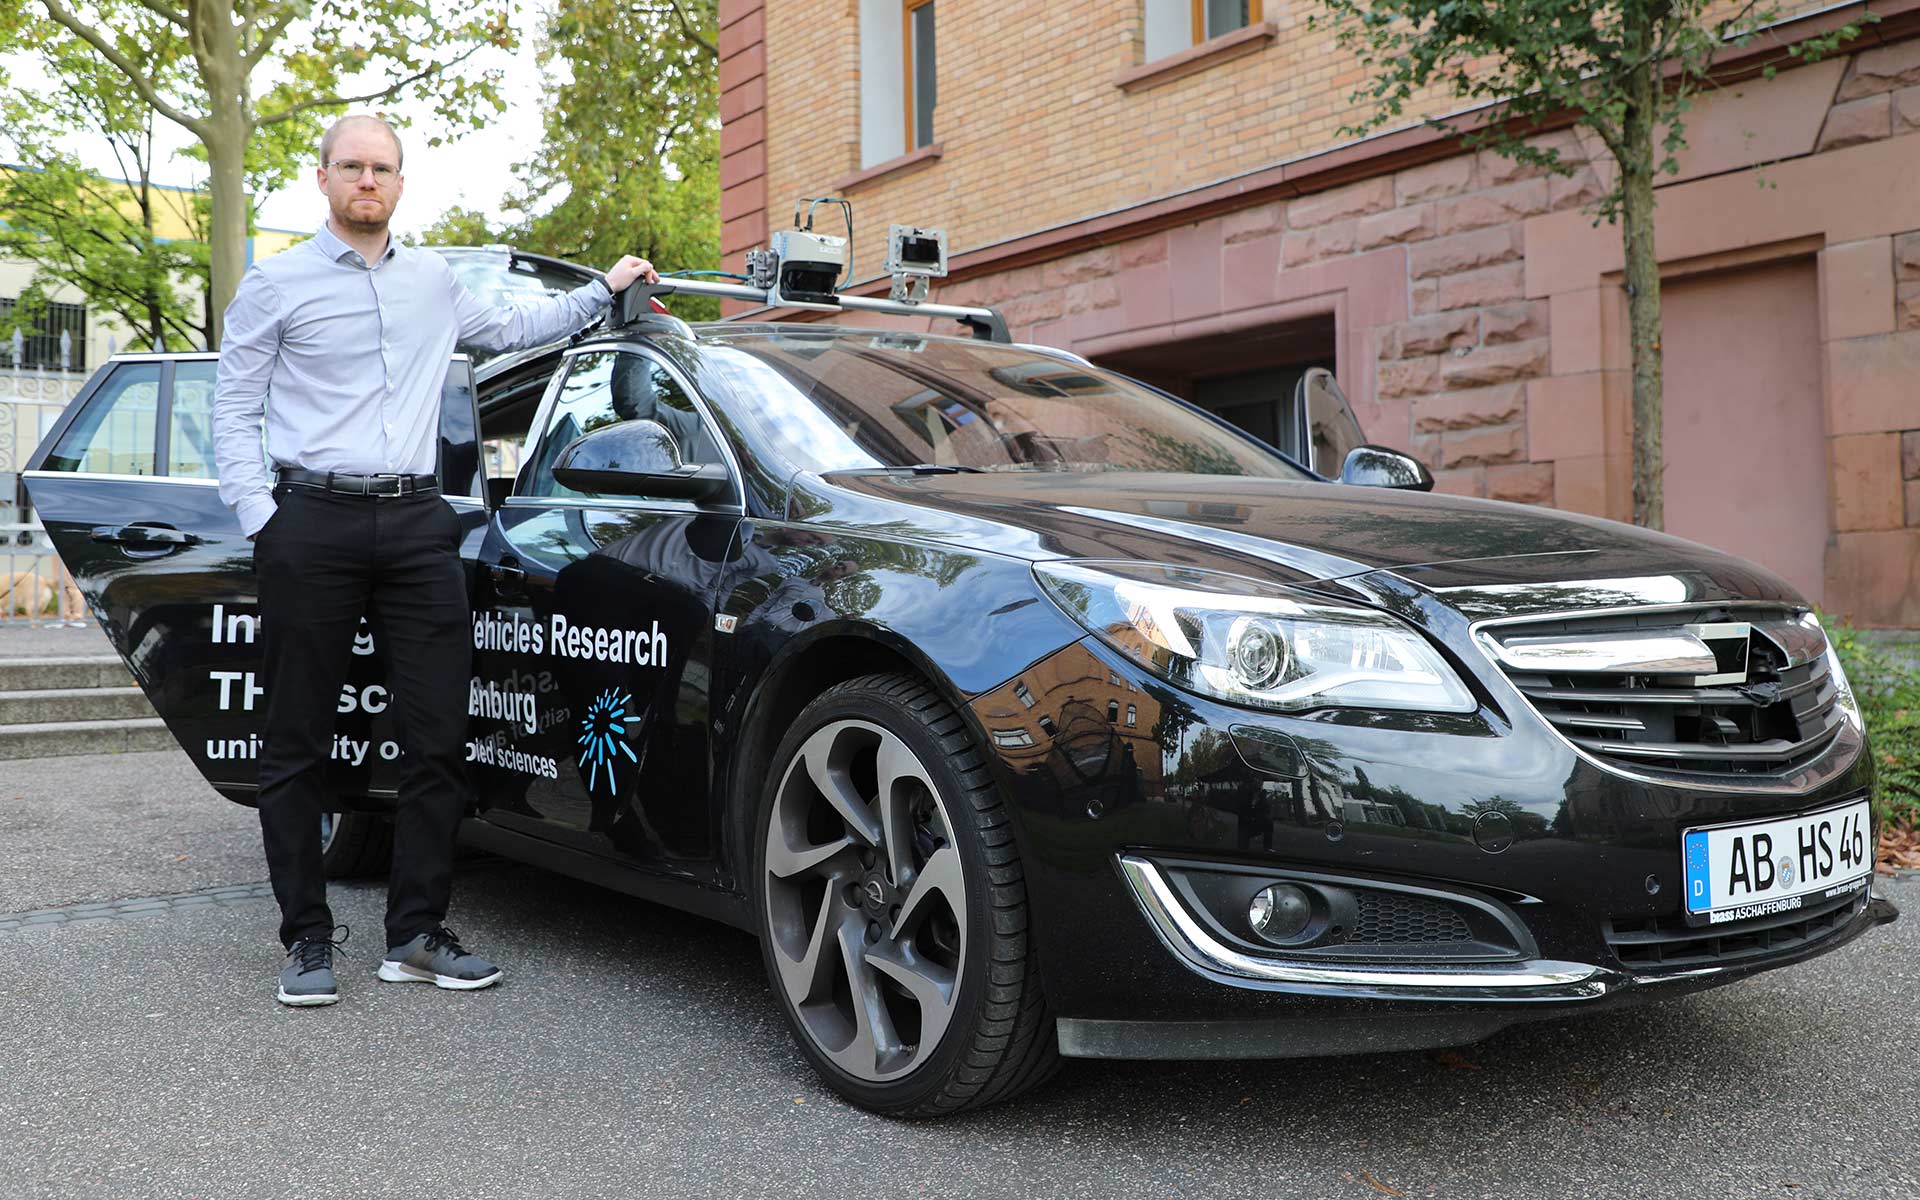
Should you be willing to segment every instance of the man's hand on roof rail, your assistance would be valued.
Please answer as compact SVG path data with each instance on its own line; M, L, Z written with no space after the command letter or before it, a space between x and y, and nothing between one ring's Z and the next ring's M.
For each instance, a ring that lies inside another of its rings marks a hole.
M650 284L659 282L659 275L651 263L643 258L629 255L621 258L606 274L606 285L611 293L618 294L638 278Z

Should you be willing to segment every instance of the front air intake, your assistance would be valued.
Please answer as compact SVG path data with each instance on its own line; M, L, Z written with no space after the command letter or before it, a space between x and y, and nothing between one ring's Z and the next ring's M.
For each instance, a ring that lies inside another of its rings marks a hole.
M1607 762L1629 767L1698 774L1764 775L1791 771L1824 753L1844 723L1836 682L1829 668L1825 635L1810 614L1703 609L1499 625L1479 631L1480 642L1537 712L1575 746Z

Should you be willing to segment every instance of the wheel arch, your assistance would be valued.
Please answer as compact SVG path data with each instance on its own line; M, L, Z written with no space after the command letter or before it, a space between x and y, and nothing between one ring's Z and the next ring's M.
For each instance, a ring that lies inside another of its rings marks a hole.
M782 648L752 685L750 698L737 728L741 731L730 755L723 794L726 802L725 840L736 884L744 891L753 852L754 822L760 796L757 791L773 768L772 757L793 721L809 702L836 684L867 675L898 672L922 678L961 714L976 738L985 739L965 694L957 688L950 676L907 639L884 627L861 621L829 622Z

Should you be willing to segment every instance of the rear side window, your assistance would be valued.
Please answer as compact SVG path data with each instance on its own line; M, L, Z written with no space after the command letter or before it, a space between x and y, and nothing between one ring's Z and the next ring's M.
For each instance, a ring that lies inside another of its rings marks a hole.
M157 472L155 447L160 391L161 363L127 363L117 366L65 433L44 463L44 469L95 474L153 475Z
M168 423L168 474L175 477L215 478L212 413L217 363L210 361L191 361L176 363Z

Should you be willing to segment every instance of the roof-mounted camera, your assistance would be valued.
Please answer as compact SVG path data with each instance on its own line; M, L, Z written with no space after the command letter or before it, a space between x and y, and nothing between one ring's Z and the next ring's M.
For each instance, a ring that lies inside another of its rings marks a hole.
M709 270L667 274L655 285L632 284L621 296L612 325L625 326L645 316L649 298L677 293L695 294L755 302L769 308L795 308L828 312L869 311L900 315L950 318L966 325L976 338L1004 342L1012 341L1003 316L991 307L926 303L930 279L948 276L947 236L944 230L906 225L890 225L885 270L893 281L888 299L842 293L852 275L853 229L851 203L841 198L803 198L795 203L794 228L772 233L767 248L747 251L744 284L726 284L685 278L681 275L718 274ZM822 205L840 206L846 221L846 236L815 231L813 213Z
M944 230L895 224L889 227L888 254L883 269L891 278L890 300L900 303L918 304L925 301L931 278L944 278L947 274L947 238Z

